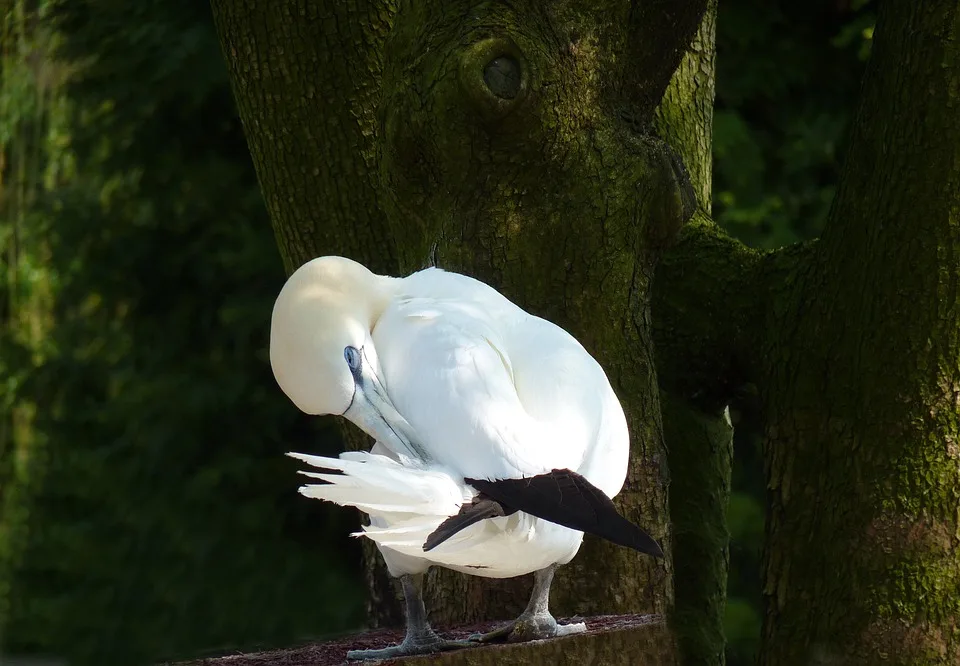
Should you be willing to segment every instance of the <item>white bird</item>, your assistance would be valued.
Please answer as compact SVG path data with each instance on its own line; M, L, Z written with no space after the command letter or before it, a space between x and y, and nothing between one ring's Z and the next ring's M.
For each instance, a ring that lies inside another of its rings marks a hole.
M377 441L370 452L350 452L331 458L295 453L288 454L324 471L300 472L319 481L299 488L303 495L359 508L371 518L360 534L376 542L391 575L401 579L407 610L407 636L398 647L349 653L351 659L380 659L461 647L477 643L441 640L429 626L418 586L419 576L434 564L477 576L504 578L535 572L534 590L525 613L506 627L471 640L542 638L584 631L584 624L560 626L548 612L549 590L555 569L576 556L585 530L657 557L663 553L651 537L617 513L611 501L623 486L628 464L629 437L624 412L601 367L573 337L556 325L527 313L481 281L431 267L401 279L377 275L352 260L328 255L303 264L286 282L275 303L271 324L270 359L275 378L286 395L306 414L341 414Z

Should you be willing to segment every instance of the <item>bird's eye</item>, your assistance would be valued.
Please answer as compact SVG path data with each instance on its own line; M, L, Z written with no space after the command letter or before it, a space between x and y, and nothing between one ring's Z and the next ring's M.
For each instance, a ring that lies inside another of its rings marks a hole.
M351 345L344 348L344 357L351 371L355 372L360 368L361 360L361 354L359 350Z

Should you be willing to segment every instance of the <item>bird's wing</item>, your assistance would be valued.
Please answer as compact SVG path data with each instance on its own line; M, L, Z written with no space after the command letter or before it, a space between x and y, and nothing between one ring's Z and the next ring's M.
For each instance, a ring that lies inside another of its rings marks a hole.
M525 406L518 392L514 377L522 368L526 392L537 390L537 372L524 360L510 355L509 338L522 334L528 317L522 313L513 321L492 318L482 304L443 299L409 298L394 301L378 320L373 337L388 392L396 408L413 425L422 445L438 463L465 477L484 479L507 479L528 477L560 468L579 469L597 432L591 409L555 399L564 392L543 382L539 387L545 396L554 396L538 403L535 417ZM532 336L543 335L543 326L533 324L528 331ZM541 346L556 344L556 340L544 338ZM526 340L532 349L537 347L537 340ZM549 381L549 373L544 371L545 382Z
M619 492L625 479L629 456L629 434L623 409L602 367L573 337L561 328L543 319L528 316L522 331L516 330L507 343L514 362L514 382L521 401L528 412L536 418L552 420L565 430L586 429L580 436L588 439L590 443L580 466L568 469L578 473L608 496L613 498Z

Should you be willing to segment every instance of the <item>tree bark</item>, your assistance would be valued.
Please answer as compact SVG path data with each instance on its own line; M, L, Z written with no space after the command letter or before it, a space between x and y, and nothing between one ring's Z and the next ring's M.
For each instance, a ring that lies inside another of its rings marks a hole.
M765 412L768 485L771 493L763 587L767 605L761 664L957 664L960 658L960 326L960 4L954 0L882 3L873 46L839 189L825 232L814 250L779 285L764 324L771 333L762 350L761 386Z
M471 274L499 288L508 298L570 330L604 366L625 407L632 435L632 456L627 482L616 502L627 517L650 529L669 555L660 563L588 537L577 559L557 575L553 605L559 615L636 612L666 613L674 601L666 467L649 313L650 281L662 249L671 243L693 203L686 175L670 148L646 133L653 111L642 99L659 99L698 23L706 2L561 1L520 7L497 3L475 8L464 2L325 2L322 17L314 4L301 1L212 0L214 12L254 160L288 269L317 254L342 253L379 270L405 273L430 263ZM523 609L529 585L512 581L490 581L437 570L427 580L428 607L440 623L468 622L489 617L507 618ZM653 42L637 43L654 21L666 30ZM507 75L491 80L491 62L498 58Z

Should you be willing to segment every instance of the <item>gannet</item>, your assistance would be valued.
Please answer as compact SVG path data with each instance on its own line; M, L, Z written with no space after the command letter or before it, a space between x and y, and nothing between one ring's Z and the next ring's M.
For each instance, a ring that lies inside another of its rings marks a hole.
M430 267L403 278L377 275L351 259L327 255L304 264L289 277L276 300L271 320L270 361L278 386L302 412L314 415L341 415L376 440L371 451L345 452L337 458L288 453L320 471L300 471L317 482L300 487L302 495L358 508L370 516L359 534L375 541L392 576L400 579L405 599L407 624L404 642L386 649L350 652L350 659L381 659L458 648L497 639L522 640L583 632L584 624L559 625L547 609L554 570L576 556L585 531L659 558L663 554L655 539L617 513L611 500L621 489L627 472L629 439L625 414L601 366L570 334L552 323L527 313L487 284L460 274ZM421 575L435 565L478 576L500 578L535 573L534 589L526 610L510 625L467 641L443 641L429 626L419 588Z

